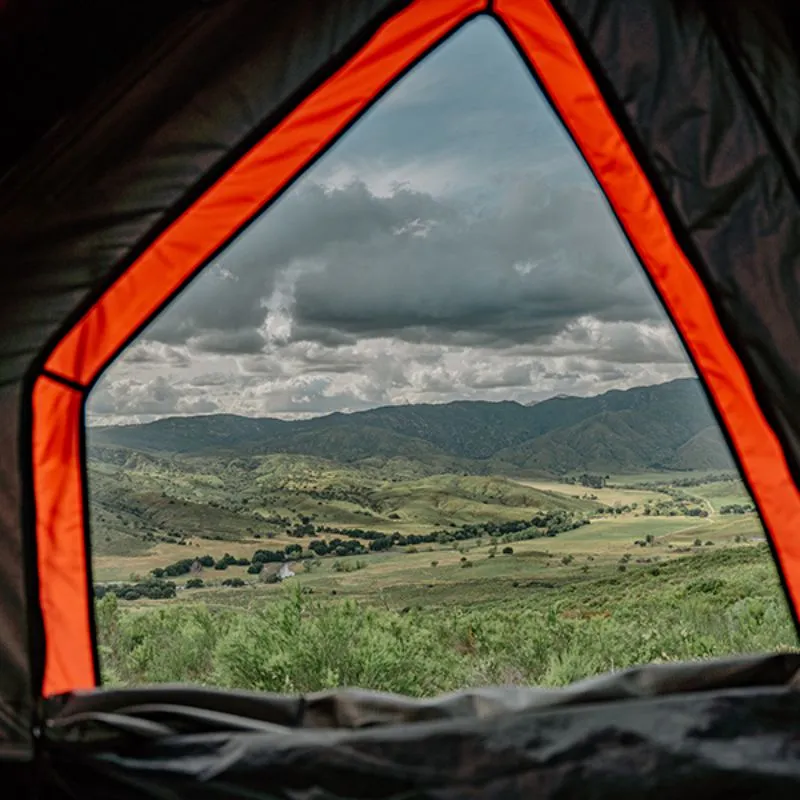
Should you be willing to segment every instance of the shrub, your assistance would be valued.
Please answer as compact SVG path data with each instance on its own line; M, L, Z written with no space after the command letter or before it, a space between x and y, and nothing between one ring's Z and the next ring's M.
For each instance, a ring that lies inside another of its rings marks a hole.
M203 579L197 578L192 578L186 581L186 588L189 589L201 588L205 585Z
M275 592L270 602L241 608L216 602L212 609L201 603L163 604L161 608L128 610L116 593L108 593L95 604L103 679L109 686L184 681L243 689L306 693L346 685L424 696L485 684L560 685L592 675L641 663L717 657L748 651L796 652L797 642L766 544L760 548L731 548L661 564L659 580L643 573L601 577L603 595L593 582L554 583L502 580L502 586L517 591L514 602L494 602L475 608L448 603L419 612L412 602L407 614L373 603L336 598L337 589L316 590L317 604L297 586ZM142 593L133 586L116 587L125 596L136 600ZM650 575L658 568L648 565Z
M502 549L502 553L506 555L512 555L514 552L513 548L509 546L507 546Z
M245 581L240 578L236 577L232 578L226 579L222 581L222 586L237 588L242 587L246 585Z

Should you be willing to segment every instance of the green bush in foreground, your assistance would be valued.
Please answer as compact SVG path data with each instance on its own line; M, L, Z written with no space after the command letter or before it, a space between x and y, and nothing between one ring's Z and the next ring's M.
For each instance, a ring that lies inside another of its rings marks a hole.
M441 608L404 613L340 599L313 600L296 585L275 601L260 600L245 608L211 609L201 604L171 604L163 608L123 610L114 594L97 602L97 617L104 677L111 684L186 681L276 692L305 692L340 686L353 686L425 696L473 685L506 683L560 685L598 673L642 663L717 657L730 654L794 649L795 634L767 554L711 552L651 569L630 570L623 575L611 570L604 578L568 585L545 594L529 593L525 599L470 609Z

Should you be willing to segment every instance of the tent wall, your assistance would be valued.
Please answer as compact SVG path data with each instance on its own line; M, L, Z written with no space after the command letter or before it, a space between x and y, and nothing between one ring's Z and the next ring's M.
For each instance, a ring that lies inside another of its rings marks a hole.
M32 697L38 696L44 665L37 606L39 586L33 536L35 519L32 466L32 397L35 378L56 342L145 247L270 127L352 55L403 2L350 0L265 3L261 0L232 0L224 3L197 3L198 10L155 39L149 48L122 71L108 76L107 86L91 96L0 182L0 274L4 283L0 298L0 408L3 424L0 458L0 544L3 554L0 590L0 757L28 747ZM94 678L94 663L80 650L85 682ZM56 465L63 462L63 449L50 450ZM88 606L89 586L82 586L84 608ZM60 531L52 529L52 542L64 541ZM91 630L83 617L83 643ZM75 585L67 570L59 579ZM26 542L27 560L19 557ZM73 652L78 643L63 642Z
M0 398L8 446L0 450L0 542L8 555L8 580L0 590L0 704L0 743L24 743L32 696L91 686L95 683L81 436L84 397L110 360L208 259L352 122L383 90L440 38L487 5L479 0L265 2L233 0L204 6L162 38L29 157L26 168L0 184L0 235L4 289L0 296ZM491 8L515 39L593 170L686 341L733 444L767 523L792 597L800 601L800 497L789 472L800 473L800 339L795 255L800 228L792 118L794 84L775 79L797 71L782 3L760 3L755 15L746 2L712 24L711 6L685 0L497 0ZM301 115L305 97L323 113ZM294 123L292 142L280 139ZM178 228L186 238L170 240Z
M800 246L800 156L797 137L799 69L796 43L800 28L800 14L790 3L741 1L732 3L651 0L647 3L597 0L553 0L557 10L600 87L658 199L680 247L704 285L720 327L739 364L724 359L715 367L701 362L708 349L707 328L695 331L687 344L706 384L764 519L794 606L800 602L800 505L797 485L800 472L800 274L797 263Z

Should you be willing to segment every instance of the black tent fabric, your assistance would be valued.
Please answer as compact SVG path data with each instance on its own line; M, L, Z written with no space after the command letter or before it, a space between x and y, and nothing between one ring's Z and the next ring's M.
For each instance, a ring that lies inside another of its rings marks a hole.
M298 698L191 690L174 687L81 694L67 700L50 720L51 742L47 766L49 781L77 798L124 798L134 791L142 798L383 798L554 798L795 797L800 785L800 750L795 726L800 707L800 654L677 666L652 666L590 680L562 690L506 689L476 690L428 701L356 691L343 691Z
M0 1L0 281L0 770L13 796L118 797L479 797L788 796L798 791L796 657L782 656L724 664L659 667L607 678L557 694L507 689L424 702L348 693L299 700L167 688L120 691L97 688L81 411L87 395L107 364L178 290L442 39L479 14L492 14L508 33L586 159L687 346L761 513L793 611L800 602L800 277L800 145L797 138L800 14L788 0L609 0L330 0L181 2L108 4ZM162 243L183 227L190 245L216 225L215 240L164 255ZM142 271L148 259L161 259L162 273ZM207 198L223 198L208 215Z

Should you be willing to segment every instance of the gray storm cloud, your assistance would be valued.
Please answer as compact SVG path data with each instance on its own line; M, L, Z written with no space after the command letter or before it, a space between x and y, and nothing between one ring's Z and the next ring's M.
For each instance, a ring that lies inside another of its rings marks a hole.
M528 175L492 209L470 208L407 189L399 189L386 196L377 196L359 181L337 189L308 184L291 196L292 200L231 248L207 278L199 279L151 329L147 337L172 345L187 344L199 352L242 354L260 353L267 343L263 332L282 314L287 316L287 339L342 345L356 337L392 336L414 342L459 343L498 347L550 339L584 316L604 321L648 322L664 317L598 193L585 187L552 187L537 175ZM282 279L294 269L291 285L282 287L286 301L278 309L269 305ZM293 269L304 262L314 267Z
M465 398L532 400L563 392L585 393L656 382L689 374L686 356L587 169L497 25L482 18L469 24L399 84L327 155L208 267L107 373L90 398L89 414L99 419L124 421L168 414L223 412L296 416L366 408L384 403L433 402Z

